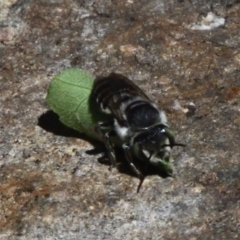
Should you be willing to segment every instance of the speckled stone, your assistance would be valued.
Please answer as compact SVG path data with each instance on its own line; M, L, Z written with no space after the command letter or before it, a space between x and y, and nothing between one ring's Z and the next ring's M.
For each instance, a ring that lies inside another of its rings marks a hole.
M101 0L77 1L14 0L0 1L0 163L0 239L124 239L162 239L166 240L181 239L213 239L240 239L240 153L239 149L240 135L240 80L239 76L240 62L240 4L236 1L205 1L129 0L113 1ZM45 101L48 85L54 75L68 67L76 67L81 68L95 75L105 75L113 71L123 73L146 91L151 98L165 110L172 128L175 132L177 141L188 144L186 148L177 148L173 150L175 178L162 178L154 174L147 177L138 195L136 191L139 180L128 171L123 172L113 169L110 173L108 166L97 161L101 155L88 154L96 143L62 126L51 112L45 113L49 110ZM191 24L198 24L210 11L225 20L225 25L206 31L188 29Z

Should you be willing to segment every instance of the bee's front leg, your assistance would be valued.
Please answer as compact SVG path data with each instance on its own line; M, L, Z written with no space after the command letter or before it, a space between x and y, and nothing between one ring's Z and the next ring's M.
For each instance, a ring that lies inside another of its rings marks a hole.
M110 170L114 167L116 166L116 158L113 144L112 143L111 138L116 136L116 132L114 130L113 126L113 122L98 122L96 128L96 130L100 137L104 143L106 148L107 148L109 158L111 163Z
M140 180L140 182L137 189L137 191L138 193L144 180L144 177L140 170L138 169L137 168L134 164L133 162L131 150L129 145L128 144L124 144L123 147L127 161L128 161L132 169L138 177Z
M104 139L105 145L108 151L108 153L111 163L110 170L114 167L116 167L116 158L114 149L113 145L111 141L111 138L116 136L116 134L114 130L111 131L106 133L104 137Z
M95 130L98 135L102 141L104 141L104 137L106 133L114 130L114 126L113 123L114 125L113 121L109 121L111 122L98 122L95 128Z

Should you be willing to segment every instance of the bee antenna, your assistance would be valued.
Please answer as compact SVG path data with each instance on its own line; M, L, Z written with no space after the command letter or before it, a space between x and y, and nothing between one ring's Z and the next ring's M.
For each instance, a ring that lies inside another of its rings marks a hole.
M171 148L175 146L187 147L186 146L185 144L178 143L174 143L172 144L165 144L160 146L163 147L171 147Z
M184 144L178 143L174 143L173 146L177 146L186 147L186 145Z

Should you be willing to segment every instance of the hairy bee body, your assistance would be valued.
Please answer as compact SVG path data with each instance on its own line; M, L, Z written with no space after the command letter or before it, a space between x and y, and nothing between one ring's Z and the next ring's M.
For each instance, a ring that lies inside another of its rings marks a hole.
M133 163L133 159L134 157L144 162L160 166L165 160L169 161L171 148L176 145L183 146L182 144L177 144L168 126L166 117L164 112L157 107L142 90L126 77L122 75L113 73L106 77L97 78L94 83L92 94L102 112L106 113L111 115L113 120L109 122L99 122L97 126L97 132L101 137L108 151L111 162L114 167L116 160L114 149L113 137L120 138L120 143L125 153L126 158L133 170L141 180L140 185L142 184L143 178L142 173L137 169Z
M114 120L115 129L122 140L124 140L131 136L133 132L137 132L142 130L148 127L160 122L167 125L167 121L164 112L160 111L157 107L148 97L144 92L131 81L123 75L112 73L107 77L101 78L97 78L94 84L93 95L102 111L113 116Z

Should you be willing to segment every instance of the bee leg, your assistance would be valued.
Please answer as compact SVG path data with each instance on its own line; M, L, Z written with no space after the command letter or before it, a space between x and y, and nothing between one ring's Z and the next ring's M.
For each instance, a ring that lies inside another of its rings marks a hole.
M110 170L115 167L116 167L116 159L115 152L113 146L111 142L111 137L117 136L116 135L116 134L114 130L111 131L106 133L104 137L104 142L106 147L108 151L108 155L111 163L111 165L109 169Z
M137 189L137 193L139 193L141 187L144 180L144 177L142 177L142 180L141 178L138 186Z
M109 132L113 130L113 121L109 122L98 122L95 129L97 134L98 134L100 138L104 141L104 137L106 132Z
M131 153L130 148L130 146L126 144L124 144L123 147L127 161L128 161L132 169L138 177L140 180L140 182L137 189L137 193L139 192L141 187L144 180L144 177L140 171L141 170L138 170L136 166L135 166L133 162Z
M108 156L111 163L110 170L114 167L116 166L116 160L114 148L112 144L111 139L113 137L117 135L113 129L113 122L98 122L96 127L96 131L97 133L100 137L104 143L106 148L107 148Z

